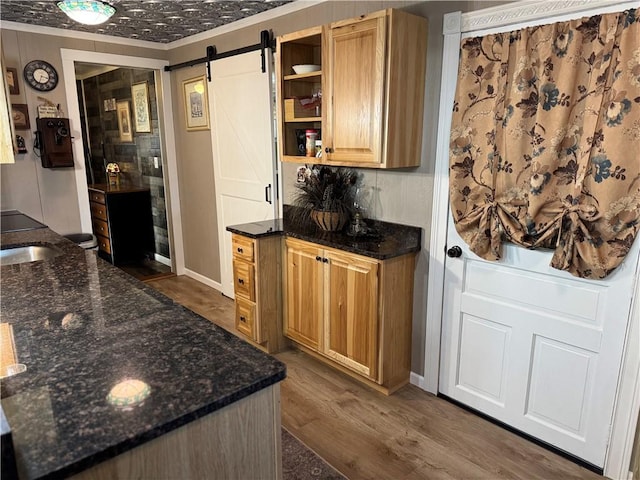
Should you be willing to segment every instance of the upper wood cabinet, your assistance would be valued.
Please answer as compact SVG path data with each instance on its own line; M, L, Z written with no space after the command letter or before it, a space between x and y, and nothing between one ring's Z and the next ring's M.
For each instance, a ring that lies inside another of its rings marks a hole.
M316 114L315 109L311 110L302 109L297 99L307 97L322 91L322 56L321 51L322 33L323 27L315 27L310 29L289 34L277 38L277 59L276 64L277 94L278 140L279 156L281 160L302 163L306 161L304 148L299 148L299 142L303 142L306 129L322 130L321 116ZM308 73L296 74L293 69L293 65L320 65L321 69ZM315 157L309 160L315 162Z
M280 159L303 164L306 160L298 149L298 138L309 128L321 130L322 156L312 162L340 166L383 168L415 167L420 165L427 35L427 19L389 8L383 11L284 36L278 38L278 102ZM309 96L317 90L318 79L322 89L321 118L308 118L286 115L291 100L303 96ZM301 79L287 73L295 61L307 59L321 65L321 72L313 76L315 84L300 87ZM295 55L307 46L306 57ZM317 60L318 47L321 51L320 61Z

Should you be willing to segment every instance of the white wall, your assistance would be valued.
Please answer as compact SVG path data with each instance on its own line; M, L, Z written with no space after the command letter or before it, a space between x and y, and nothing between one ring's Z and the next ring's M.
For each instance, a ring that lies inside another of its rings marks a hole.
M0 31L6 66L16 68L18 72L19 95L10 95L10 99L13 104L27 104L30 118L30 130L18 130L16 133L24 137L28 153L16 155L15 164L0 165L0 210L18 210L46 224L59 234L77 233L81 231L80 211L78 203L75 171L82 167L83 158L75 158L75 168L50 169L42 167L40 159L34 152L33 145L37 114L37 106L44 103L39 97L45 98L55 104L59 104L64 117L69 116L66 100L61 54L61 49L65 48L110 53L125 53L142 57L163 59L167 52L125 45L119 45L69 37L65 31L60 30L61 36L8 29L4 25ZM59 85L50 92L39 92L27 86L22 77L23 68L30 61L35 59L44 60L52 64L58 73ZM71 124L72 135L80 137L80 126Z

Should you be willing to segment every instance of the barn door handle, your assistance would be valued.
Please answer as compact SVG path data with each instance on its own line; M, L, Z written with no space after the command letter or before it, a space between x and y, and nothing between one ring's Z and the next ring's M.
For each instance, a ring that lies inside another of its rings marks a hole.
M269 203L270 204L272 204L271 195L271 184L268 184L265 188L265 201Z
M458 246L452 246L452 247L448 249L446 253L451 258L456 258L461 256L462 254L462 249Z

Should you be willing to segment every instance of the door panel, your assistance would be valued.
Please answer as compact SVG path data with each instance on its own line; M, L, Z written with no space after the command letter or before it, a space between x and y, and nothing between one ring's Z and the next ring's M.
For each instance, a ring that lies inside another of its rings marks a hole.
M284 334L314 350L320 349L323 308L323 263L316 259L322 255L322 250L294 240L286 239L286 307L284 327Z
M328 29L327 54L323 60L325 67L325 83L324 90L331 92L331 98L327 99L329 107L324 120L323 144L333 149L331 153L326 154L325 161L331 162L333 154L343 162L381 163L382 136L383 83L385 66L386 18L383 16L345 26Z
M439 390L444 394L520 430L600 467L604 464L626 331L639 248L636 242L624 263L606 279L597 281L578 278L549 267L552 252L524 249L511 244L504 245L503 259L497 263L484 261L470 252L451 224L448 231L448 246L459 245L464 253L460 258L447 258L445 265L445 293L443 313L440 382Z
M460 388L504 407L506 388L506 373L510 340L511 328L485 319L465 314L462 319L461 326L457 381Z
M326 251L324 257L328 260L325 301L325 332L324 353L343 365L375 380L377 375L378 351L377 339L378 335L377 317L378 319L377 262Z
M271 192L276 191L273 125L273 101L271 81L271 58L266 63L268 72L262 73L260 52L256 51L214 61L212 65L212 80L209 84L209 96L211 100L211 127L213 147L218 230L222 292L228 296L234 298L232 264L231 233L226 231L226 226L275 218L277 214L277 201L271 193L271 204L266 197L266 188L271 184Z
M540 423L564 432L584 437L584 422L586 405L584 392L590 390L594 374L593 370L597 355L593 352L547 338L536 335L534 341L531 377L527 406L525 415L529 418Z

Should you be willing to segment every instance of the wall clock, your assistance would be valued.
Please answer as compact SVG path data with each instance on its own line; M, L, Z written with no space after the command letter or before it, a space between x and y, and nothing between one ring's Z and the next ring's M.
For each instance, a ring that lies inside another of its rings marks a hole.
M47 62L42 60L35 60L28 63L24 68L24 78L28 85L36 90L45 92L53 90L57 86L59 78L57 72L53 66Z

